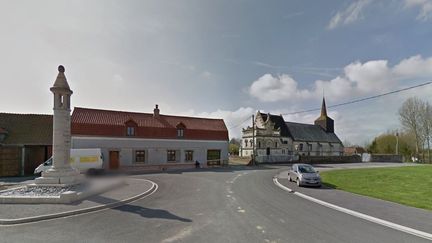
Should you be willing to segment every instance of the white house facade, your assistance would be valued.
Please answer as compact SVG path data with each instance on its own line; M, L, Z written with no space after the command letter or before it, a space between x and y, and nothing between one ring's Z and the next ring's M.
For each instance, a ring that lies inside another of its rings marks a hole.
M160 109L156 106L153 114L103 110L83 108L75 108L72 117L72 148L101 148L104 158L105 168L116 169L123 166L146 165L172 165L187 164L194 165L197 160L202 167L227 163L228 159L228 132L223 120L203 118L172 116L158 114Z

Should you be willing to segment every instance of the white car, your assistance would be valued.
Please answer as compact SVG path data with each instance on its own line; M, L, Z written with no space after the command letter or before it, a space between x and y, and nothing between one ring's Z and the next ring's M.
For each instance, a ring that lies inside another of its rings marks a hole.
M103 157L101 149L71 149L70 163L73 168L77 169L82 173L95 174L103 171ZM34 170L34 174L40 174L45 171L51 168L52 164L52 157L41 164Z
M290 182L292 181L296 182L299 187L302 186L312 186L321 187L322 184L321 179L319 172L314 169L314 167L308 164L293 164L291 169L288 173L288 179Z

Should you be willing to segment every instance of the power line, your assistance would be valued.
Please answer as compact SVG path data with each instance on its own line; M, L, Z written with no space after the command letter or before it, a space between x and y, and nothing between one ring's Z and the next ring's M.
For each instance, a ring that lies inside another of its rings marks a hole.
M243 124L250 119L250 116L247 117L247 118L240 123L236 125L230 127L229 130L230 130L239 126Z
M385 96L397 93L416 88L432 84L432 80L428 82L409 87L388 92L376 95L363 98L356 99L351 101L341 103L329 106L327 107L329 108L333 108L351 104L360 102ZM322 108L315 108L313 109L303 110L299 111L282 114L283 115L291 115L295 114L306 113L314 111L318 111Z
M381 97L401 92L405 91L424 86L431 84L432 84L432 80L424 83L413 86L384 93L372 96L357 99L350 101L345 102L329 106L327 107L329 108L333 108L347 105L357 103L364 101ZM314 108L312 109L303 110L282 114L283 115L289 115L305 113L316 111L320 111L321 108ZM232 126L229 128L230 130L234 128L238 127L243 124L250 119L249 115L246 119L236 125Z

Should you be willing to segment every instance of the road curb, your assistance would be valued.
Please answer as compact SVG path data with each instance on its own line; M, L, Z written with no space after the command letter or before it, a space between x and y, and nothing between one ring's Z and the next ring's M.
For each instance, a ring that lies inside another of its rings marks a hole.
M318 204L337 211L371 222L390 228L403 232L423 238L428 240L432 240L432 234L401 225L365 214L352 210L339 206L324 201L293 190L283 185L278 181L278 177L276 175L273 179L274 184L283 190L307 200Z
M141 199L150 195L157 191L158 185L154 182L146 179L142 179L134 178L136 180L143 180L148 181L152 183L152 187L148 190L144 192L126 199L116 202L103 205L96 206L80 209L63 212L52 214L41 215L37 216L29 217L14 219L0 219L0 226L4 226L20 224L35 222L46 220L54 219L63 217L74 216L87 213L95 212L107 209L115 208L130 203L139 199Z

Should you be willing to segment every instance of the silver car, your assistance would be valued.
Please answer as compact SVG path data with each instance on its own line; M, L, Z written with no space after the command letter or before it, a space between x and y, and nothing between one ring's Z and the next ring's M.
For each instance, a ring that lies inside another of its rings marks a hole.
M290 181L294 181L296 182L298 186L315 186L320 187L322 183L321 184L321 179L319 173L315 170L313 166L306 164L293 164L291 169L288 173L288 180Z

